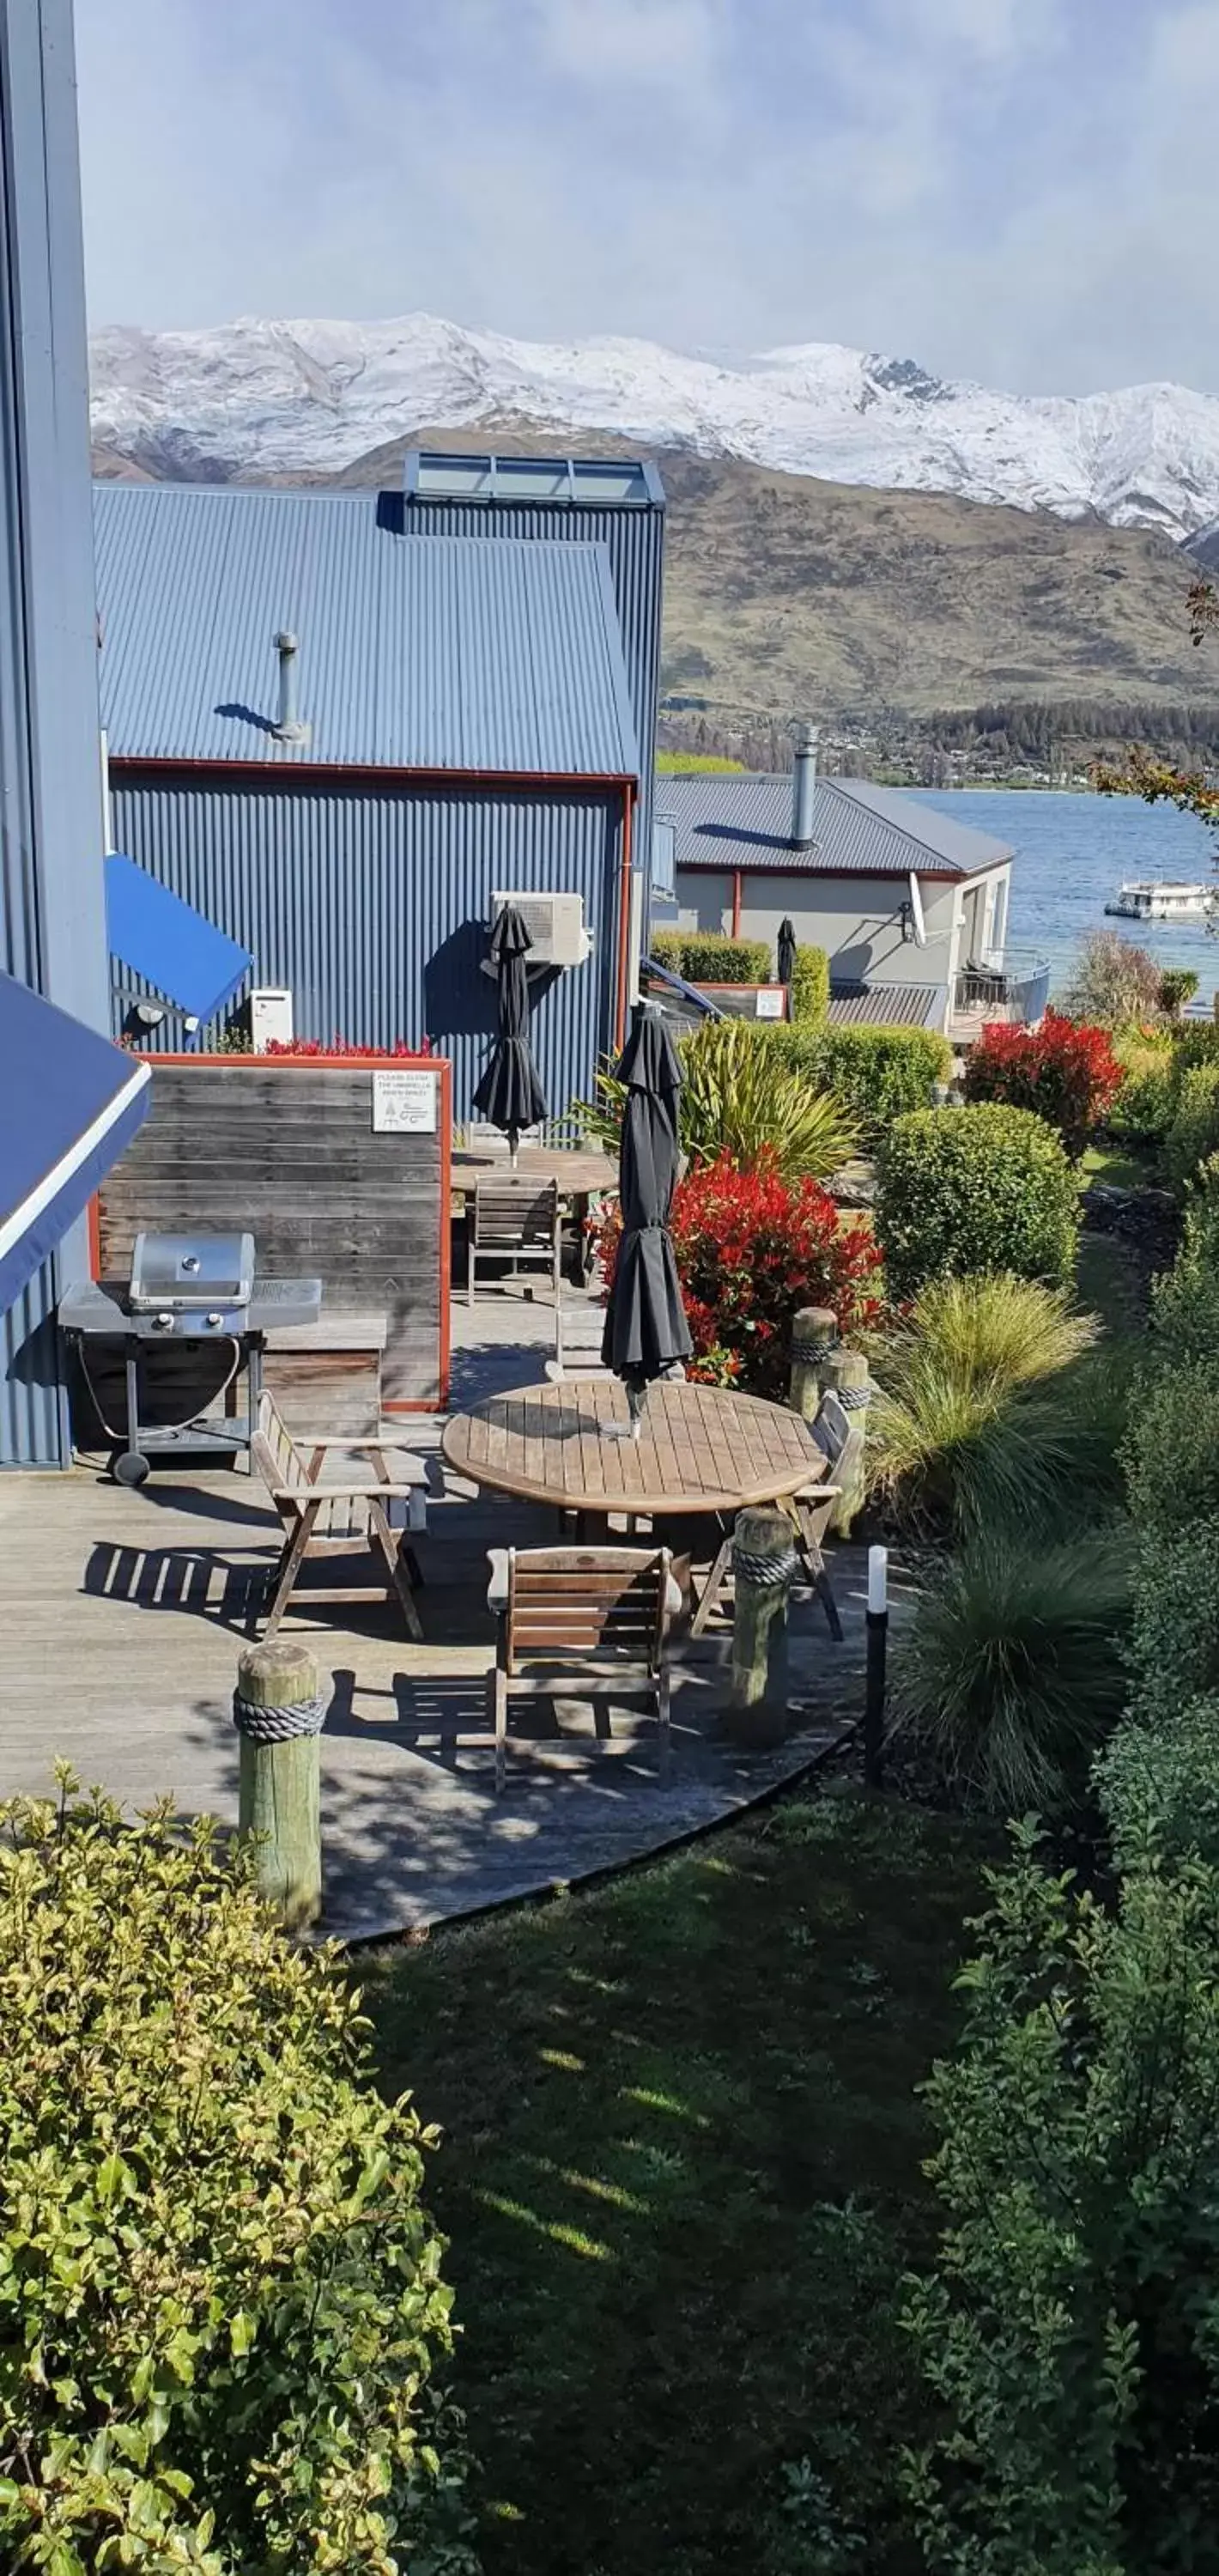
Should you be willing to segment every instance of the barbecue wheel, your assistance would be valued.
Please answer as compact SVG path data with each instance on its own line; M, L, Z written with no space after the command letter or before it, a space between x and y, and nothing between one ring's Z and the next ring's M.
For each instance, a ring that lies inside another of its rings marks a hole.
M124 1486L138 1487L143 1485L150 1473L150 1460L139 1452L127 1450L118 1453L112 1458L111 1467L115 1480Z

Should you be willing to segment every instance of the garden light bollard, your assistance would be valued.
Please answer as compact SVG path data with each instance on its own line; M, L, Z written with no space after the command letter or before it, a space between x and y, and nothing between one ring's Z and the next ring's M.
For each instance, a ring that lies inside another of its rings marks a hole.
M746 1731L753 1740L780 1740L786 1725L787 1675L787 1617L791 1586L797 1565L791 1519L781 1509L762 1507L742 1510L737 1518L733 1540L734 1608L730 1699L732 1710L748 1720Z
M823 1360L819 1374L821 1391L835 1393L848 1417L850 1426L847 1442L833 1470L833 1481L841 1488L841 1497L835 1506L828 1526L835 1535L848 1536L866 1497L865 1461L867 1412L873 1389L867 1360L863 1354L840 1345Z
M869 1789L882 1786L888 1619L888 1550L883 1546L870 1546L868 1559L866 1630L866 1669L863 1741L864 1779Z
M821 1368L839 1340L838 1320L831 1309L809 1307L798 1311L793 1320L790 1350L789 1407L809 1422L815 1418L821 1395Z
M232 1716L240 1739L239 1832L242 1838L257 1837L256 1884L287 1930L302 1930L317 1922L322 1906L319 1737L325 1711L316 1658L305 1643L277 1640L246 1649L240 1656Z

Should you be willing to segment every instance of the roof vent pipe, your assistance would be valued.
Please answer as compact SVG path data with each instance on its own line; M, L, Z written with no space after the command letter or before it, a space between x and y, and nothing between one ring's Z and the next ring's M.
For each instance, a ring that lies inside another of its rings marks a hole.
M281 631L274 637L274 648L278 656L279 668L278 716L273 729L277 738L285 743L302 743L309 740L310 727L301 721L298 713L297 672L298 640L292 632Z
M815 839L814 820L817 774L818 730L812 723L803 723L796 728L794 740L793 792L791 835L792 846L799 848L809 847Z

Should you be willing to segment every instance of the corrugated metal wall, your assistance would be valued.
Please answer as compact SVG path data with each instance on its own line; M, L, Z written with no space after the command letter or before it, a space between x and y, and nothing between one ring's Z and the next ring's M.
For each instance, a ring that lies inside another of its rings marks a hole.
M587 507L576 503L548 507L522 503L484 503L410 495L405 504L405 527L421 534L462 534L487 538L508 537L603 543L609 556L641 762L637 855L650 850L651 806L660 668L664 530L664 506Z
M83 279L70 0L0 0L0 966L94 1026L105 1025L107 974L101 859L101 821ZM0 1321L0 1467L63 1465L67 1460L67 1414L54 1321L54 1264L48 1266Z
M427 1036L454 1062L454 1114L464 1119L495 1023L493 986L480 970L493 890L579 891L595 945L588 963L554 976L535 1002L535 1045L552 1115L589 1090L598 1058L610 1047L616 986L618 877L621 857L622 799L614 789L544 790L388 786L141 771L111 764L115 840L131 857L251 950L256 982L293 989L296 1034L386 1046Z

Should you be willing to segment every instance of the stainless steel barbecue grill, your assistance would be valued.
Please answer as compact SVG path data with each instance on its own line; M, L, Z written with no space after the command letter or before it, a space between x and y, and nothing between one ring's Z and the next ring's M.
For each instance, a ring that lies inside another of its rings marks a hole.
M319 1279L264 1279L257 1275L254 1239L250 1233L182 1236L142 1232L135 1239L130 1280L80 1283L69 1288L60 1302L59 1325L77 1350L94 1407L114 1447L111 1469L121 1483L143 1484L153 1456L174 1453L225 1455L249 1445L256 1427L266 1332L278 1325L313 1323L320 1313L322 1289ZM151 1344L183 1346L210 1344L232 1358L227 1375L208 1400L226 1394L245 1365L247 1399L245 1421L197 1412L174 1424L141 1424L141 1361ZM126 1422L122 1432L106 1422L91 1365L107 1346L120 1349L124 1362Z

